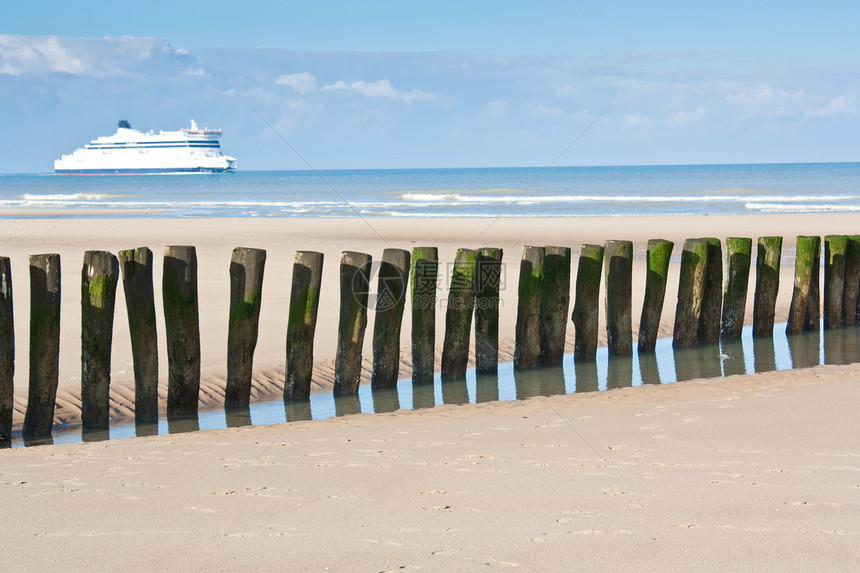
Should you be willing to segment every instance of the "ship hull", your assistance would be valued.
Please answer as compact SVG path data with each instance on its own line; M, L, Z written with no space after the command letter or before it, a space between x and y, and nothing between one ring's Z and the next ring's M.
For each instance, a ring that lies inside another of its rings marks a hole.
M128 168L106 169L56 169L55 173L61 175L112 175L135 174L139 175L144 174L183 174L206 173L230 173L235 171L233 167L227 168L197 167L199 168Z

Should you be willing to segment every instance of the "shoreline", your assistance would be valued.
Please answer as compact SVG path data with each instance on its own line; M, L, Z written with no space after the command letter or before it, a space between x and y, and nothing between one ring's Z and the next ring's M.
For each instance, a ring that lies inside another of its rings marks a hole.
M226 372L226 329L229 294L228 264L233 247L252 246L267 249L259 339L255 359L252 399L275 396L283 389L286 323L293 255L296 250L318 250L326 255L315 344L314 391L327 391L333 383L337 317L339 252L346 250L369 252L378 261L385 247L438 246L440 259L439 300L447 295L446 265L453 261L456 248L491 246L504 248L505 273L500 316L500 362L512 360L520 250L526 244L556 244L572 248L571 285L575 283L576 261L581 243L599 243L619 237L634 241L633 330L636 335L644 290L644 256L647 239L660 237L675 241L674 259L679 259L683 239L698 236L749 236L749 218L715 215L708 216L463 219L238 219L110 218L97 220L68 218L7 220L0 232L4 256L11 256L15 294L16 356L14 428L20 428L26 403L29 295L27 281L27 256L45 252L60 252L62 264L61 361L55 421L68 425L80 417L80 263L86 250L101 249L113 251L147 245L154 253L161 405L166 397L166 346L160 295L161 257L165 245L190 244L198 247L202 365L200 404L202 409L222 403ZM756 216L757 236L780 234L784 236L783 257L790 260L796 234L854 233L854 216L850 214ZM118 293L114 324L111 396L112 420L133 417L133 382L129 337L123 296ZM672 336L678 274L676 261L672 263L659 336ZM781 270L776 322L786 320L794 269L786 261ZM410 312L405 312L401 340L400 378L410 376ZM370 315L363 356L364 384L369 378L372 319ZM436 359L438 372L445 318L437 305ZM566 352L573 350L573 327L568 319ZM751 283L745 323L750 324L753 287ZM600 344L607 342L601 311Z

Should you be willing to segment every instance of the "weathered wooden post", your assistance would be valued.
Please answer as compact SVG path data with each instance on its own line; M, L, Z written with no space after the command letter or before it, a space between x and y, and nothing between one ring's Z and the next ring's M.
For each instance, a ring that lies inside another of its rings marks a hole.
M641 315L638 339L638 351L650 353L654 352L659 333L659 329L665 297L666 286L668 278L668 271L674 244L670 241L662 239L653 239L648 242L646 254L646 280L644 301ZM659 375L656 382L659 383ZM643 371L643 382L645 376Z
M697 341L700 318L707 274L707 264L709 249L708 241L701 239L686 239L682 253L680 271L678 298L676 308L673 335L673 348L683 348L695 346Z
M378 283L372 347L373 353L373 366L370 385L375 389L396 388L400 365L400 344L402 320L407 292L410 263L410 252L402 249L384 249L378 275Z
M167 246L164 253L162 285L169 374L168 383L167 412L169 416L184 416L196 415L198 408L200 381L200 343L196 249L192 246Z
M136 425L156 422L158 418L158 349L156 325L156 314L153 283L153 253L147 246L135 249L119 251L119 260L127 311L132 352L135 387L135 419Z
M313 368L313 345L319 302L323 262L323 253L310 251L296 251L294 259L286 342L286 369L284 399L288 401L309 400Z
M433 384L435 365L435 314L438 268L438 249L434 247L414 247L412 254L411 274L412 308L412 329L411 333L412 349L412 374L413 384Z
M708 255L701 310L697 335L697 344L712 344L720 341L723 283L722 249L720 240L716 238L702 238L708 245Z
M233 250L229 269L230 281L230 298L227 349L227 379L225 391L225 409L236 410L248 408L250 402L251 384L253 368L253 358L258 338L263 278L266 259L266 251L262 249L237 247Z
M570 289L571 249L567 247L553 246L546 246L543 267L543 277L541 293L540 320L540 364L547 367L558 366L562 364L565 347L567 320L570 303Z
M117 284L119 277L119 264L116 256L106 251L86 251L83 260L81 287L81 361L82 365L81 382L81 410L82 425L85 430L94 429L107 429L109 425L109 395L111 367L111 349Z
M30 331L29 354L29 390L27 408L21 433L26 437L51 435L59 372L60 312L61 289L60 258L59 254L30 255Z
M781 258L782 240L782 236L759 237L757 251L756 282L753 319L753 337L772 337L774 320L775 306L779 285L779 274Z
M518 287L518 303L515 336L514 369L528 369L537 367L540 354L540 337L541 297L545 251L545 247L524 246L521 262Z
M821 288L820 284L821 266L821 240L819 236L815 244L814 254L814 258L810 280L810 286L804 321L804 331L819 331L821 328Z
M467 249L458 249L454 263L446 311L446 325L441 364L441 381L465 379L466 369L468 362L472 315L475 301L475 291L474 286L478 255L478 251Z
M848 243L844 276L843 300L842 307L843 315L842 320L843 326L855 326L855 319L856 309L858 302L858 294L860 294L860 235L851 235L847 237Z
M631 241L615 240L610 240L605 242L605 256L604 263L605 267L606 287L605 291L606 299L606 327L608 343L608 350L610 355L625 356L632 354L632 271L633 245Z
M367 310L369 295L369 276L372 257L368 254L348 251L344 251L341 256L340 269L340 308L333 394L336 396L357 393L360 384L362 367L362 351L367 321Z
M794 283L786 328L786 334L796 334L805 330L805 323L815 267L820 266L820 236L798 236L796 240L796 249Z
M844 282L846 257L848 249L848 238L844 235L827 235L824 240L825 246L824 310L824 325L825 329L842 328L842 306L844 290Z
M499 313L500 299L499 294L501 277L503 249L497 248L481 248L478 254L475 289L476 293L475 312L475 344L476 372L482 374L491 374L497 372L498 368L499 336Z
M726 249L727 267L725 287L723 295L723 303L720 332L722 340L729 340L740 339L743 330L751 264L752 242L751 238L728 237L726 241Z
M0 257L0 447L6 447L10 446L14 404L14 359L15 355L11 265L9 257Z
M582 360L591 361L595 360L598 338L599 294L604 255L604 247L599 245L583 244L581 248L575 285L575 302L571 318L574 324L575 334L575 342L574 355L575 360ZM577 370L577 391L579 388L579 375Z

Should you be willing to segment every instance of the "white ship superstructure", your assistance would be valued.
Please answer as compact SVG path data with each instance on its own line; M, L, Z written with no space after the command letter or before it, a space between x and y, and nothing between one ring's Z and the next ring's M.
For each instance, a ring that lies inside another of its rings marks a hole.
M132 128L125 119L118 123L117 134L97 138L85 146L68 155L64 155L54 163L56 173L61 174L180 173L216 173L233 171L236 167L236 159L222 154L219 141L222 132L218 130L199 129L195 121L191 120L189 129L143 133Z

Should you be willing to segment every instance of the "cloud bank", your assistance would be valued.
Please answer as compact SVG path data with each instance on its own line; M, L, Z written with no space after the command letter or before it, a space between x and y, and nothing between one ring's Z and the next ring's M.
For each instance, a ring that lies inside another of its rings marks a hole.
M311 52L263 49L207 49L191 52L174 48L167 39L148 37L88 38L0 35L0 123L3 127L0 172L48 172L54 159L95 137L112 132L117 119L126 118L141 129L178 129L193 117L199 124L223 129L222 147L240 160L241 169L302 169L306 166L280 139L286 139L315 168L352 168L543 165L554 159L598 114L601 118L559 162L563 164L614 164L827 161L855 160L851 124L860 118L860 70L856 67L791 64L694 54L575 60L567 58L469 55L445 52L401 53Z

